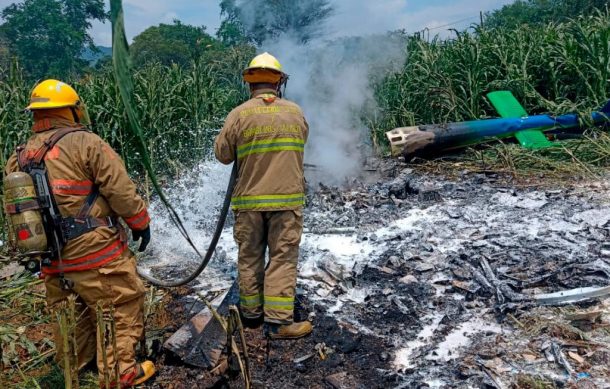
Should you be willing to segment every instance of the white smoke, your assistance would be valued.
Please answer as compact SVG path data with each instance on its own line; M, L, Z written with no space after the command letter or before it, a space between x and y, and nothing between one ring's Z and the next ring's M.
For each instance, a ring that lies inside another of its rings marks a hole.
M305 157L307 163L316 165L318 169L308 172L309 183L341 184L345 179L359 174L363 158L370 155L369 139L370 130L361 118L374 110L374 97L371 82L392 71L398 70L405 60L406 54L404 41L396 34L374 35L363 37L347 37L328 40L321 36L305 44L288 33L263 43L259 49L261 53L267 51L277 57L290 77L285 97L298 103L303 109L310 126L310 134ZM334 14L329 21L328 25L334 25L346 14ZM246 20L246 24L261 24L260 20ZM331 31L324 25L319 25L319 31ZM244 12L243 17L254 17L254 13Z
M365 38L348 38L329 42L317 41L302 45L287 37L263 44L261 51L267 50L278 56L290 76L287 97L301 105L310 124L310 135L306 153L306 161L319 166L320 170L309 172L308 181L340 185L346 178L358 175L362 159L370 150L364 145L368 135L368 129L359 117L373 100L373 92L370 86L370 79L381 75L402 63L404 56L400 42L387 36L374 36ZM194 242L201 252L206 251L222 200L231 168L206 160L166 190L170 203L174 204ZM149 251L148 260L142 264L150 270L161 269L163 274L171 267L175 273L185 274L185 265L193 267L198 259L168 218L166 209L157 200L151 207L154 242ZM211 265L199 279L200 287L217 288L226 284L235 270L228 259L236 257L237 252L229 227L224 232ZM170 274L161 278L172 278Z
M303 109L310 126L310 135L306 151L306 162L317 165L318 169L309 173L309 181L330 184L339 184L347 178L358 175L364 157L370 154L370 149L367 145L370 131L361 118L371 112L374 104L372 81L378 76L394 69L404 61L405 53L400 39L394 36L385 35L379 36L344 38L328 41L316 40L303 45L287 36L262 44L261 51L268 51L279 58L290 77L285 98L296 101Z
M301 106L310 125L310 134L306 152L306 162L317 165L319 169L307 172L309 183L341 184L349 177L357 176L360 172L363 158L369 155L371 149L366 146L370 131L361 118L375 106L371 81L399 68L405 61L404 43L396 35L379 35L364 37L336 38L332 40L317 39L304 44L286 35L260 45L259 52L269 51L278 58L290 76L286 96ZM201 165L168 188L167 193L170 202L175 205L186 227L200 251L206 251L222 200L230 169L215 162L204 161ZM186 265L193 267L198 260L191 249L172 225L163 206L155 201L151 208L154 242L149 251L149 260L142 264L154 272L161 269L165 279L171 277L174 272L184 274ZM238 255L228 226L220 240L215 259L199 279L202 287L212 288L224 286L235 272L230 259ZM164 274L173 266L172 274Z

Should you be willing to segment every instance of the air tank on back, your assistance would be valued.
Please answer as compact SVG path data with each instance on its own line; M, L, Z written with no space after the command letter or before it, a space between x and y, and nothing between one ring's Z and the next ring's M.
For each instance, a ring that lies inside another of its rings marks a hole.
M7 175L4 179L4 206L9 224L9 237L12 244L15 247L23 254L28 255L36 255L48 250L48 242L43 222L36 190L30 175L23 172L15 172Z

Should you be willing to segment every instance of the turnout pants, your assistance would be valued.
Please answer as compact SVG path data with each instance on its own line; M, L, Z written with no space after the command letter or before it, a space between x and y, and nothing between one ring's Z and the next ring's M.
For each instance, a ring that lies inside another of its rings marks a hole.
M243 315L248 318L258 318L264 313L265 322L281 324L289 324L293 322L293 316L299 247L303 226L302 210L289 211L237 211L234 229L234 236L239 248L238 268L239 272L240 298L240 307ZM265 270L265 252L268 247L269 253L269 263Z
M117 363L119 374L129 373L136 365L135 348L144 334L144 324L143 309L145 288L137 274L135 256L127 249L122 256L100 268L75 272L66 273L65 278L74 282L73 290L65 291L60 288L58 276L46 276L45 282L48 305L51 311L73 294L76 298L76 314L77 326L75 330L78 369L89 363L97 355L97 365L101 378L103 378L104 364L101 344L97 343L97 324L96 309L98 302L101 302L106 313L111 304L114 309L114 318L116 329L117 361L114 360L112 343L109 339L106 351L107 359L110 372ZM56 320L54 320L54 337L57 351L56 359L58 363L62 363L63 349L63 340Z

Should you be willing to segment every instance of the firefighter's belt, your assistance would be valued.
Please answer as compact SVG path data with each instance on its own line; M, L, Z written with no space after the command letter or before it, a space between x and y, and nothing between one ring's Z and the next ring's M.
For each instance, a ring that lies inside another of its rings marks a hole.
M20 213L31 210L36 210L41 209L40 205L37 200L31 200L23 202L16 204L6 204L5 209L8 214L12 215Z
M63 236L63 238L67 241L75 239L99 227L106 227L110 228L117 227L119 224L117 218L113 217L106 217L102 218L88 217L81 218L67 217L60 220L60 225Z

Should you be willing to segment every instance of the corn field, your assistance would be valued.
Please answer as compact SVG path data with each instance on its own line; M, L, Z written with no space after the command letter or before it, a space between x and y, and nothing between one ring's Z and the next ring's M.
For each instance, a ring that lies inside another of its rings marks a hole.
M154 168L156 172L164 176L174 176L205 156L211 148L217 130L221 128L226 114L247 97L247 91L242 85L241 72L254 53L253 48L247 46L223 50L222 55L214 57L212 52L187 67L150 65L134 73L135 94ZM143 171L136 148L136 142L128 128L128 120L123 108L112 70L108 68L78 80L68 80L75 88L86 105L93 124L91 129L112 145L123 158L129 171L136 174ZM18 64L14 63L7 69L0 69L0 171L4 172L4 166L17 145L25 142L30 135L31 117L22 111L28 102L33 83L25 80ZM0 225L4 226L3 212L0 212ZM0 240L4 239L4 228L0 232Z
M202 158L209 150L217 131L222 125L225 115L235 106L243 101L247 92L242 84L240 71L253 54L253 48L246 47L224 50L220 60L212 60L210 55L192 64L188 67L149 65L134 74L136 99L156 172L164 174L174 174L182 167ZM128 123L111 69L105 69L95 74L71 82L85 103L93 123L93 130L112 145L124 159L130 171L138 171L140 167L134 141L127 127ZM22 112L27 103L33 85L25 81L17 63L9 69L0 70L0 119L0 136L1 141L0 164L2 169L16 145L26 140L30 133L31 117Z
M379 110L370 119L374 144L385 144L384 132L394 127L493 117L497 115L485 98L485 94L493 90L510 89L531 113L547 112L564 113L572 111L584 113L600 107L610 95L610 13L606 11L562 23L543 26L523 26L518 29L487 29L477 26L466 32L455 32L452 39L425 39L419 35L407 38L407 60L401 72L387 77L377 85L375 93ZM156 172L171 175L207 154L227 112L245 99L247 92L241 82L240 71L255 52L252 47L238 47L211 54L186 67L150 65L135 74L136 97ZM130 171L139 171L139 161L111 69L106 69L72 82L86 104L93 122L93 130L108 141L123 157ZM0 70L0 169L16 146L28 137L31 118L22 112L33 84L25 80L17 63Z
M610 94L610 13L604 12L563 23L543 26L523 26L515 30L474 27L470 32L456 32L452 40L424 39L420 36L409 37L407 41L408 58L401 72L389 76L375 88L379 112L370 119L375 144L385 144L384 132L394 127L493 117L497 115L485 98L485 94L494 90L507 89L513 92L530 113L549 112L558 113L591 111L603 105ZM223 50L220 60L210 60L213 54L187 67L152 65L135 73L136 96L156 171L171 174L206 154L227 112L247 96L241 82L240 71L255 51L250 47ZM119 151L131 171L138 168L138 157L134 147L112 72L108 69L73 82L87 106L94 124L93 129ZM16 63L8 69L0 69L0 167L4 165L15 145L25 140L29 134L30 118L21 112L27 101L32 85L25 81Z
M375 122L373 135L379 143L384 142L383 132L395 127L478 119L498 116L485 98L486 93L496 90L511 90L531 114L542 112L562 113L591 111L600 108L610 97L610 15L607 11L593 16L579 17L568 22L537 27L523 26L517 29L488 29L476 27L466 32L454 32L454 38L449 40L425 39L420 36L409 37L407 45L408 58L401 72L388 77L376 88L376 96L381 112L380 119Z

